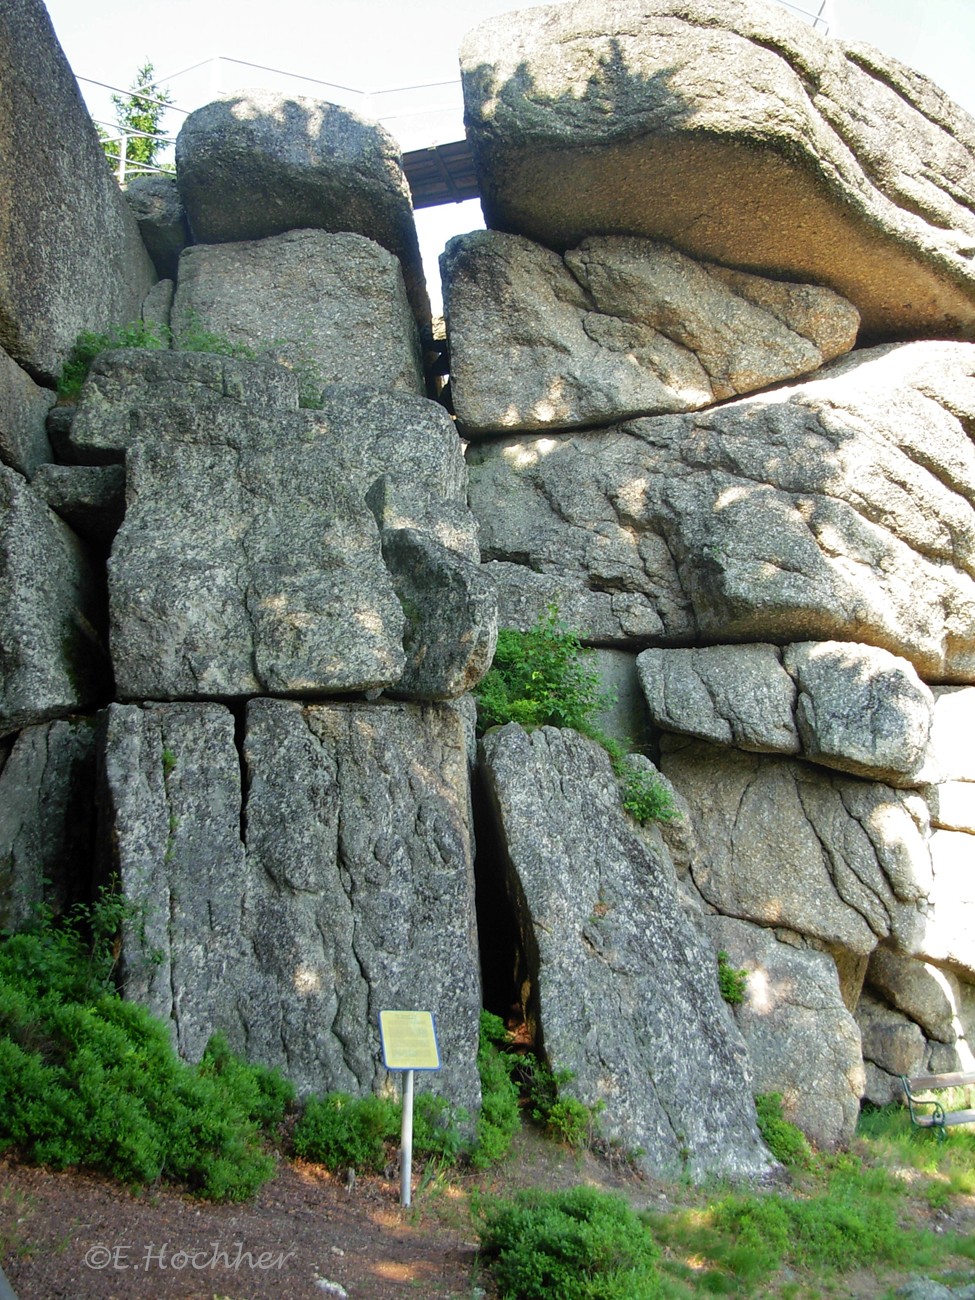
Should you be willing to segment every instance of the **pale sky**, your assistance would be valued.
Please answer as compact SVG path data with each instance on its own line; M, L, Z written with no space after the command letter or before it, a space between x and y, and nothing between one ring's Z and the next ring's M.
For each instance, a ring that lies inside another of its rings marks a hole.
M169 80L177 104L193 109L223 90L276 83L267 73L230 63L212 64L181 76L173 75L217 57L257 64L363 92L426 84L429 89L408 96L381 94L370 101L320 85L279 82L277 87L349 104L367 116L382 117L406 150L461 137L459 86L432 84L458 80L457 53L463 35L487 17L552 0L333 0L120 0L45 0L54 26L75 75L127 88L139 66L149 59L160 77ZM826 0L831 35L850 40L866 40L930 76L975 115L975 0ZM418 212L417 222L432 298L439 299L436 257L448 237L482 225L478 203L472 202ZM96 116L111 116L109 92L81 83L90 108ZM183 117L171 112L163 127L175 135ZM431 110L421 118L397 117L406 107ZM794 0L796 7L816 11L822 0Z

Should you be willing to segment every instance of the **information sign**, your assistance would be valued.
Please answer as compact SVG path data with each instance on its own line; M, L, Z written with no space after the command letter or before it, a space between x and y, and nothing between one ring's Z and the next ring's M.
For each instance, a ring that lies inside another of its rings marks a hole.
M441 1066L433 1015L430 1011L380 1011L379 1020L384 1065L389 1070L439 1070Z

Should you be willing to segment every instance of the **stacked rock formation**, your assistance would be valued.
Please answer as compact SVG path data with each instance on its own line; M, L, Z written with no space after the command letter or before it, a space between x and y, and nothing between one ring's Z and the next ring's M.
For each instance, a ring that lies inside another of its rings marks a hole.
M791 1117L824 1146L850 1138L861 1098L890 1099L900 1072L973 1066L975 766L967 753L975 679L975 126L928 81L865 47L841 47L759 0L588 0L496 19L471 35L462 51L468 124L490 229L454 239L442 259L456 424L425 392L422 343L430 322L406 183L389 136L334 105L247 93L191 114L177 144L177 175L133 183L126 204L111 183L39 0L14 0L0 21L12 58L0 100L0 156L16 218L0 258L0 923L18 924L41 902L63 909L114 874L130 906L121 949L124 988L169 1021L180 1052L194 1060L216 1029L251 1058L282 1067L303 1090L383 1088L376 1019L381 1007L434 1010L445 1069L429 1085L474 1112L478 1009L519 1007L552 1065L650 1171L752 1175L768 1168L751 1095L778 1090ZM620 688L611 726L645 743L684 816L676 824L640 828L627 818L604 750L573 732L505 726L474 745L472 691L491 663L498 624L526 628L553 602ZM102 353L74 411L50 390L77 332L139 316L168 329L172 347ZM719 997L716 949L748 973L746 1001L733 1012ZM58 106L28 143L9 95ZM43 238L20 247L40 210L61 213L57 267ZM28 145L54 154L42 200L26 181Z
M462 433L470 439L471 505L480 523L483 560L498 583L502 623L526 628L551 601L624 681L626 654L644 699L620 725L650 742L687 815L669 848L684 904L749 982L737 1014L756 1092L782 1092L788 1115L823 1145L850 1138L861 1098L890 1101L900 1073L973 1067L973 975L975 763L959 749L975 681L975 345L975 125L924 78L867 47L828 42L782 9L746 0L581 1L492 20L469 35L461 53L468 129L490 230L453 239L442 259L454 405ZM598 1049L575 1025L563 1045L567 998L549 952L558 931L522 850L509 848L509 888L526 940L539 948L538 1018L596 1097ZM604 867L599 850L578 875L560 853L548 859L570 897ZM594 953L602 925L575 921Z

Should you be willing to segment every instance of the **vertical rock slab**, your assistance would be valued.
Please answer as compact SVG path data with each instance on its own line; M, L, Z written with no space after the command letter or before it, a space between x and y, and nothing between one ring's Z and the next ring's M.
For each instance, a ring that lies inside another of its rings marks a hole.
M103 619L103 600L91 563L76 535L42 503L19 474L0 464L0 736L95 704L108 681L108 664L98 631Z
M508 891L515 910L532 978L530 1013L536 1020L544 1053L554 1069L574 1071L570 1090L587 1104L606 1103L599 1124L627 1148L642 1148L641 1164L657 1173L683 1169L694 1175L752 1175L768 1167L769 1159L756 1130L745 1048L719 992L711 945L683 911L672 874L623 814L607 756L599 746L571 732L544 727L529 733L512 723L484 736L481 753L487 791L503 844Z
M248 786L246 813L249 884L246 922L261 993L243 1013L249 1053L280 1065L303 1091L337 1089L367 1093L382 1082L377 1019L380 1009L431 1009L436 1015L443 1068L429 1086L475 1113L480 1099L476 1062L480 997L465 729L461 711L448 706L338 704L309 705L263 699L248 704L246 747Z
M175 348L190 346L202 330L259 353L266 353L293 367L299 376L303 403L318 406L325 384L340 383L397 389L423 396L424 384L417 332L397 258L374 241L354 233L333 233L305 228L254 241L196 245L185 250L179 261L179 278L171 319Z
M181 196L195 241L206 244L258 239L296 229L355 232L376 241L400 259L412 308L421 327L430 323L430 311L413 217L411 197L396 142L383 127L333 103L262 90L245 90L190 113L179 134L176 147L177 174Z
M218 704L112 705L106 711L101 746L101 798L104 811L104 869L115 870L131 913L124 931L120 966L125 994L169 1023L180 1055L198 1061L212 1033L222 1031L236 1050L243 1050L242 1009L250 994L247 978L248 937L243 922L246 871L240 819L240 765L235 743L234 716Z
M858 306L866 335L878 337L972 337L975 325L975 123L928 80L867 46L848 47L824 38L782 7L745 0L581 0L490 19L467 37L461 51L467 126L488 226L527 236L555 249L571 247L588 233L640 235L671 241L695 256L781 278L829 285Z
M38 905L44 903L57 915L77 901L87 901L91 890L95 836L95 718L60 721L26 728L18 735L0 772L0 930L17 927L31 920Z
M54 459L46 429L47 414L55 400L53 393L34 384L27 374L4 352L0 349L0 460L31 479L39 465Z
M55 379L78 333L138 319L141 302L156 276L135 221L106 163L95 130L41 0L9 0L0 9L0 249L0 345L36 379Z
M855 1019L843 1004L836 966L830 955L804 943L798 935L789 935L713 914L702 921L717 950L727 952L731 967L747 971L746 994L733 1013L747 1046L756 1095L775 1091L782 1095L784 1117L799 1126L818 1147L826 1149L848 1143L854 1135L865 1081L860 1036Z

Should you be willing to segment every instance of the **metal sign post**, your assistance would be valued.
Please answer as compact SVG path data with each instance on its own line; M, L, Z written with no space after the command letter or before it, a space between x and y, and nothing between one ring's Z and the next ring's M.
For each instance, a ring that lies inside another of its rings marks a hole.
M411 1203L414 1070L439 1070L441 1066L433 1015L430 1011L380 1011L379 1024L384 1064L387 1070L403 1070L402 1124L401 1129L401 1183L400 1204L408 1207Z

